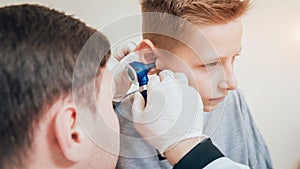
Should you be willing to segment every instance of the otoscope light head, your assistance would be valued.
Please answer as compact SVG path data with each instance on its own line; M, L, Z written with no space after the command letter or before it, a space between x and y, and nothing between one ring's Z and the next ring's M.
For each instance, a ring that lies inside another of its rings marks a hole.
M138 82L139 84L139 86L147 85L148 81L148 77L147 75L150 69L154 68L155 67L155 63L145 64L141 62L134 61L134 62L129 63L127 67L127 73L130 80L136 83Z

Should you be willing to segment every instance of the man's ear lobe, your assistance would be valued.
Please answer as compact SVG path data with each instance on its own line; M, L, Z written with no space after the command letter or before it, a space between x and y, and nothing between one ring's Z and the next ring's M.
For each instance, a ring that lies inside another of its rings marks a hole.
M72 162L78 162L80 159L80 147L82 136L81 131L77 123L78 117L77 118L77 113L75 108L70 106L71 107L66 107L62 109L58 112L56 117L55 120L54 132L58 142L59 147L61 151L66 159Z

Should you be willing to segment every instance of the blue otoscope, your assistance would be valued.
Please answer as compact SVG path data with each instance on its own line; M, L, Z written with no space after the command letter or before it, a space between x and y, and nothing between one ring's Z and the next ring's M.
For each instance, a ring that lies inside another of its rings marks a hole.
M148 73L151 69L156 67L156 66L155 62L149 64L145 64L141 62L134 61L134 62L129 63L127 67L127 72L128 76L132 82L138 82L139 84L139 90L144 98L145 102L145 106L147 102L147 88L148 80L149 80L147 75ZM157 150L158 156L158 158L160 161L166 159L165 157L161 156L161 155Z
M147 64L145 64L141 62L134 61L134 62L129 63L127 67L127 73L130 80L134 82L138 82L139 84L139 90L143 97L144 97L145 103L146 105L147 99L147 88L148 80L149 80L147 75L148 73L151 69L156 67L155 62Z

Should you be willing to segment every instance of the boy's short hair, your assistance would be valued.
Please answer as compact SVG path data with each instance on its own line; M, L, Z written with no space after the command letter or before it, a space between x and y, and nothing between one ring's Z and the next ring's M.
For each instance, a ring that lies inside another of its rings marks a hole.
M0 127L0 168L14 168L11 166L22 166L25 158L30 156L30 152L37 125L39 121L49 107L58 99L67 97L71 94L73 73L75 64L78 57L87 40L93 35L97 34L95 44L95 48L91 50L90 54L101 59L99 67L105 66L107 60L110 55L110 46L106 37L94 29L88 27L81 21L65 14L48 8L36 5L15 5L17 6L0 7L0 70ZM82 65L89 69L88 65Z
M170 14L184 19L190 23L197 26L215 25L220 24L225 24L241 16L249 10L250 6L249 0L140 0L142 11L143 14L151 12L164 13ZM165 49L170 49L175 46L171 41L175 42L172 37L168 37L160 35L146 32L152 32L159 27L165 27L171 31L170 29L173 29L180 33L180 28L183 32L184 29L181 24L173 24L170 27L170 22L166 21L164 17L155 17L155 22L151 15L143 15L143 39L149 39L153 42L155 46Z

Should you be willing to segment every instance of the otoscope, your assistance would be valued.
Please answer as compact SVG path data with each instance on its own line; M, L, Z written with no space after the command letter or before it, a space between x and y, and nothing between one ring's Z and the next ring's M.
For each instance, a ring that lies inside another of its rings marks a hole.
M147 88L148 80L149 80L147 75L148 73L151 69L156 67L156 66L155 62L147 64L140 62L135 61L130 63L127 66L127 72L128 76L132 82L138 82L139 84L139 90L144 98L145 102L145 106L147 102ZM158 154L158 158L160 161L166 159L165 157L161 156L161 154L156 150Z
M147 75L148 73L151 69L156 67L156 66L155 62L147 64L140 62L135 61L130 63L127 66L127 72L128 76L132 82L138 82L139 84L139 90L143 97L144 97L145 103L146 105L147 101L147 88L148 80L149 80Z

